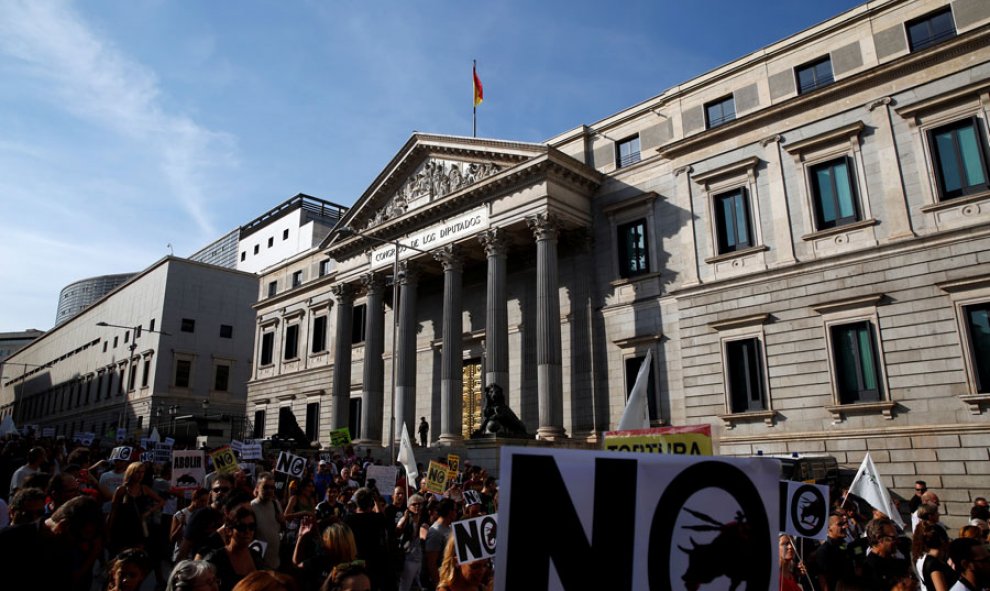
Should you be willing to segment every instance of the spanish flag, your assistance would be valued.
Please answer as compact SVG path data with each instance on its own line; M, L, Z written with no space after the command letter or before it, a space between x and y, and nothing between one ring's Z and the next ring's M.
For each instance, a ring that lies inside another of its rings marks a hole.
M483 102L484 97L482 84L477 74L476 70L476 66L473 66L473 76L474 98L474 106L476 107Z

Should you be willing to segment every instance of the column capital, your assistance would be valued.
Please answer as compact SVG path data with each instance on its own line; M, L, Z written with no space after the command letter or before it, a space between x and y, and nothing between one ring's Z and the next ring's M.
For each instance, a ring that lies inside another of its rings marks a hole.
M369 273L361 275L360 279L363 287L366 289L369 294L377 294L383 291L385 283L383 279L380 275L373 273Z
M331 292L339 302L342 304L353 301L355 293L355 289L353 285L348 283L339 283L331 286L330 288Z
M556 215L549 212L543 212L526 218L527 225L533 231L534 237L537 241L546 240L555 240L558 236L560 228L560 222Z
M479 241L483 246L488 257L497 256L505 256L507 253L507 231L503 228L493 228L483 232L478 237Z
M417 283L421 270L420 265L412 261L401 261L398 265L398 277L397 277L399 285L412 285Z
M436 250L432 252L433 258L442 264L444 271L460 271L463 267L463 257L461 248L456 245L448 245Z

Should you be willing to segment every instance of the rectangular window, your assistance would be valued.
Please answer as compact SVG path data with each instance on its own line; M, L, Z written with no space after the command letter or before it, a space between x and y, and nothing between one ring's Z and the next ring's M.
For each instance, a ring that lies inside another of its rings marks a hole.
M298 356L298 344L299 324L286 325L285 332L284 353L283 358L286 360L296 359Z
M836 380L841 404L861 402L875 402L881 399L879 361L872 322L862 321L856 323L831 326L831 334Z
M257 410L254 414L253 432L252 435L254 439L263 439L265 430L265 410Z
M124 337L123 341L125 344L129 342L130 332L131 331L125 331Z
M265 332L262 336L260 358L259 363L263 366L273 364L274 332Z
M985 146L980 125L977 118L968 118L929 131L929 138L940 199L950 199L977 193L989 190Z
M220 335L219 333L220 338L224 338L228 339L232 338L232 329L233 329L232 325L221 324L220 327Z
M113 342L113 348L117 348L118 344L118 341L119 337L115 336Z
M246 251L242 251L240 257L240 259L242 262L246 260Z
M350 398L349 403L349 411L348 426L352 439L357 439L361 437L361 433L360 426L361 422L362 406L360 398Z
M330 259L326 259L319 262L319 276L321 277L329 274L330 270Z
M259 254L260 249L260 245L256 244L253 249L253 254L257 255L258 254Z
M283 240L287 240L289 237L289 229L284 229L283 232L282 238Z
M130 369L128 379L128 391L134 391L136 383L137 371L137 362L130 364Z
M181 324L180 328L181 332L185 332L192 333L195 331L195 320L193 319L184 318L181 320Z
M796 69L796 73L798 85L798 94L804 94L832 83L834 80L830 56L826 56L813 62L800 66Z
M626 397L628 398L635 384L641 365L645 359L645 355L643 356L627 358L625 361L626 377ZM649 418L651 422L659 419L657 407L656 392L654 375L655 361L651 365L649 372L647 393Z
M764 391L764 375L760 340L756 338L738 340L725 342L726 365L728 382L727 386L732 413L737 413L766 410Z
M230 365L219 364L215 366L215 373L214 390L220 392L224 392L228 391L230 371Z
M269 237L268 240L268 245L267 243L268 248L269 248L273 247L274 243L274 239L273 237Z
M106 353L108 349L108 341L104 341L103 344L103 352Z
M732 121L735 117L734 99L731 95L705 105L706 128L711 129Z
M135 327L134 332L134 337L135 341L139 338L141 337L142 331L142 327L143 326L139 325Z
M268 297L272 297L276 295L277 293L277 281L271 281L268 285Z
M151 319L149 323L149 331L152 331L152 333L155 329L155 319Z
M983 303L964 307L967 330L970 343L970 352L977 393L990 393L990 303Z
M361 305L355 306L353 310L352 333L351 344L364 343L365 338L366 305L362 304Z
M302 284L302 270L296 271L292 274L292 287L297 287Z
M125 368L122 367L118 372L117 381L118 388L117 389L117 395L119 396L124 393L125 381Z
M906 24L911 52L915 52L942 42L956 35L951 9L945 8L911 21Z
M305 433L310 442L318 440L319 426L319 408L320 406L318 402L308 403L306 407L306 422Z
M149 382L151 363L151 359L145 359L143 366L142 380L141 387L147 387Z
M649 272L649 261L647 237L647 227L645 219L640 219L635 221L619 225L617 230L620 276L626 278Z
M137 429L139 430L143 429L143 415L137 417L138 420L137 425Z
M809 170L814 200L816 226L819 231L856 222L860 219L855 191L848 158L844 157L812 166Z
M640 150L640 139L638 135L619 141L616 145L617 152L616 163L616 167L620 168L634 164L640 161L641 157Z
M723 254L745 249L754 246L750 225L749 201L746 189L741 188L731 192L714 196L714 205L715 229L717 241L718 253Z
M188 388L190 383L191 361L181 359L176 361L175 387L180 388Z
M324 315L314 318L312 327L311 350L312 353L320 353L326 351L326 343L328 316Z

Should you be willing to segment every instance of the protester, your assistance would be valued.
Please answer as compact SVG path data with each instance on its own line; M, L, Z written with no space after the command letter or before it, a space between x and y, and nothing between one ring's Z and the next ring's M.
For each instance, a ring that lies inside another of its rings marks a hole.
M895 525L889 518L872 519L867 525L866 530L870 546L870 550L865 560L863 577L869 589L891 589L895 583L896 575L901 567L900 563L907 561L896 552L897 534Z
M205 556L204 560L215 567L221 591L231 591L238 582L249 574L263 567L260 557L251 549L250 544L254 539L257 526L255 514L249 507L242 506L238 508L229 515L224 526L229 533L229 539L224 547L214 550Z
M41 467L47 460L47 455L44 449L40 447L34 447L28 453L26 463L15 471L11 477L9 490L11 497L20 488L21 488L30 476L37 474L41 472Z
M926 591L948 591L955 583L958 578L945 561L948 557L948 540L943 534L943 530L937 525L929 521L921 521L914 531L912 545L912 557L917 571L921 576L921 581Z
M853 578L854 574L853 562L845 543L847 524L847 517L842 512L833 512L829 518L826 541L812 554L811 564L815 573L819 591L836 591L840 582L848 582Z
M425 502L422 496L415 494L408 499L406 510L400 515L395 527L395 535L398 547L403 556L399 569L398 591L409 591L415 582L419 580L423 559L423 546L429 530L429 523L425 517L426 513L423 509Z
M955 585L951 587L950 591L980 591L990 585L990 552L981 541L969 538L959 538L951 542L949 546L949 557L959 578Z
M344 521L352 530L357 547L358 558L365 560L372 585L375 589L393 589L395 582L395 575L389 561L390 538L393 526L387 523L384 515L373 511L375 500L373 493L367 488L359 488L355 493L353 499L356 506L355 511L345 516Z
M264 568L275 570L279 568L281 548L280 544L281 532L285 526L285 521L281 505L275 497L275 480L272 474L265 472L258 476L255 491L255 498L251 502L251 506L255 513L258 526L255 538L264 541L267 545L263 557Z
M439 580L439 569L444 549L451 534L451 528L450 524L456 517L456 507L452 500L445 498L438 503L436 508L437 517L429 529L424 545L424 569L431 586L435 586Z
M138 549L127 549L116 556L109 569L109 576L108 591L138 591L152 568L151 559L145 551Z
M218 591L220 586L215 567L208 562L199 560L181 560L173 569L166 584L166 591Z
M148 486L143 483L146 467L140 462L133 462L126 469L123 483L114 493L110 515L108 520L109 536L109 548L114 554L126 548L146 548L149 536L148 516L163 505L163 500Z
M320 537L320 544L312 555L306 556L301 555L301 547L308 535L308 531L301 535L297 545L293 560L296 566L302 570L302 586L304 590L317 590L329 576L337 565L352 563L357 557L357 545L352 531L346 524L339 522L332 524L325 529Z
M192 498L189 505L173 514L169 536L169 540L174 546L172 560L176 562L180 560L179 553L185 527L187 526L191 515L201 509L206 507L209 501L210 491L204 488L200 488L192 491Z
M338 566L334 570L320 589L320 591L371 591L372 588L370 579L362 561L354 561L354 562Z
M439 569L439 577L436 591L481 591L486 589L485 583L490 579L491 571L489 560L478 560L463 564L457 561L455 540L451 537L445 547L442 563Z
M780 534L779 539L779 565L780 591L801 591L802 588L800 584L799 579L807 574L804 564L795 558L795 550L792 539L786 534Z
M298 586L293 578L287 574L269 571L270 570L263 570L252 573L240 581L233 589L233 591L298 591Z
M919 480L915 482L914 493L909 500L909 512L914 513L922 503L921 497L928 490L927 483L923 480Z
M295 544L304 517L312 520L315 516L316 501L315 496L315 486L312 480L307 478L299 482L292 492L284 510L283 516L287 530L286 543L291 546Z

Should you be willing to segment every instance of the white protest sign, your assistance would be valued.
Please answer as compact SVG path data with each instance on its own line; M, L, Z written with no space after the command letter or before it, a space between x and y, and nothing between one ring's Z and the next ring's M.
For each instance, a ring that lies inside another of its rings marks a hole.
M150 451L148 452L142 452L140 456L140 462L154 462L154 451Z
M829 508L829 489L827 485L819 485L800 482L781 481L781 500L783 505L781 531L793 536L815 539L824 541L827 537Z
M116 442L120 443L124 442L127 436L127 432L126 428L117 428L116 433Z
M172 456L172 487L180 489L196 489L204 486L205 480L205 459L204 452L199 450L191 451L173 451Z
M374 479L378 490L385 494L390 494L396 483L397 475L397 467L393 466L387 466L369 465L366 470L365 479L368 480Z
M268 544L265 540L255 539L249 544L249 548L256 550L259 556L264 557Z
M139 441L141 447L147 450L154 450L156 442L147 437L142 437Z
M155 448L154 453L154 461L157 463L170 463L172 459L172 446L164 443L158 443Z
M173 447L175 442L174 438L170 437L166 437L162 442L170 447Z
M120 446L113 449L109 457L109 461L130 461L133 449L131 446Z
M497 520L495 515L484 515L476 518L454 522L452 528L458 560L460 564L468 563L488 558L495 557L496 543Z
M250 442L246 441L242 443L240 454L242 460L259 460L263 459L262 446L261 442Z
M615 591L647 589L713 589L707 584L718 579L732 589L762 590L778 588L779 461L768 458L737 458L555 449L503 447L500 464L501 483L495 577L495 590L562 591L569 589L609 589ZM538 482L541 498L555 499L552 503L533 503L533 485ZM609 568L588 568L594 564L607 564Z
M41 436L49 438L55 437L56 429L52 427L44 427L41 432Z
M298 456L285 451L281 451L274 469L277 472L283 473L293 478L302 478L305 471L306 461L303 457Z
M241 452L243 444L241 441L237 440L231 440L230 444L229 444L231 449L239 454Z

